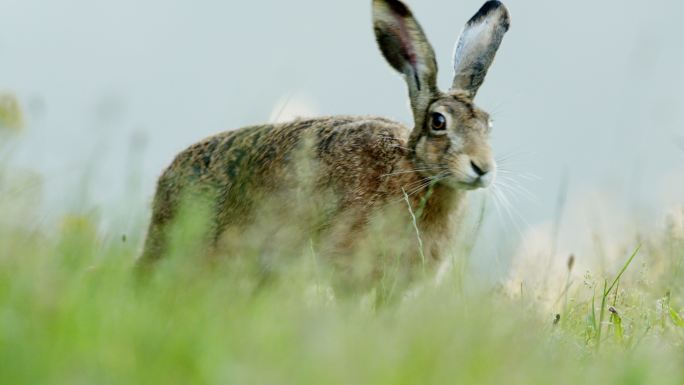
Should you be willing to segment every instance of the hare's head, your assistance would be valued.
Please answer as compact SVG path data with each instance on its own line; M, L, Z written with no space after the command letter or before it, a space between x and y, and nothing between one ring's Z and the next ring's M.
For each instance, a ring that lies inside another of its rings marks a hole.
M472 189L488 186L493 180L496 168L489 142L491 123L488 114L475 106L473 100L484 79L510 23L508 11L500 1L488 1L466 25L456 46L454 61L455 75L450 92L441 92L437 86L437 64L433 50L422 29L406 5L398 0L373 0L373 15L376 38L383 54L391 66L404 75L408 86L415 124L409 143L416 169L426 175L455 188Z

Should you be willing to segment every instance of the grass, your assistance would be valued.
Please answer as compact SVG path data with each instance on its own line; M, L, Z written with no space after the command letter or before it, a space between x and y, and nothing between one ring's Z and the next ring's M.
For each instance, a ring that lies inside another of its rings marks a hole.
M0 92L0 135L3 131L19 131L23 126L23 115L16 97L12 94L4 93Z
M96 216L69 215L53 226L37 227L35 197L26 197L6 169L0 175L0 231L0 383L5 384L535 384L684 384L684 282L680 272L684 255L684 232L674 225L658 234L634 240L614 270L590 272L582 286L569 287L574 261L568 264L568 277L547 277L563 282L563 311L557 316L530 287L513 292L483 284L457 269L439 285L427 278L386 306L376 307L367 292L332 299L328 278L312 244L300 251L280 251L277 244L240 250L241 258L210 265L202 263L186 233L198 227L190 218L179 227L176 251L145 284L137 280L131 269L143 234L110 234L100 231ZM278 278L264 284L253 263L267 252L287 261L279 266ZM468 258L469 244L453 258Z

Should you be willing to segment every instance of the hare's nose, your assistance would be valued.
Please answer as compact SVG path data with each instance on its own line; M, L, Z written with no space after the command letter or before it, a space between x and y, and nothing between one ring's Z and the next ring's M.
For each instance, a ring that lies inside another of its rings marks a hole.
M478 165L478 164L471 160L470 164L474 172L480 177L484 176L489 173L489 170L486 169Z

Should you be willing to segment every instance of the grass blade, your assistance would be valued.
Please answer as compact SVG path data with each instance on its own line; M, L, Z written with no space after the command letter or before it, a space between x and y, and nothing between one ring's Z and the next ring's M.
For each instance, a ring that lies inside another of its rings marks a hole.
M674 309L670 309L670 316L675 326L676 325L678 327L684 328L684 321L680 315Z
M610 286L607 290L608 291L604 291L604 297L608 295L617 284L627 269L631 264L634 259L638 254L642 246L640 244L635 250L622 268L621 270Z

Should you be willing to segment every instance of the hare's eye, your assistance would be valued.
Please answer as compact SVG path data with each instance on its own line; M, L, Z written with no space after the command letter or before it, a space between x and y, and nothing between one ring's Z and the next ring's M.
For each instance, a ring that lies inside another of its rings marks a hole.
M442 114L438 113L433 113L431 119L431 126L433 130L438 131L442 131L446 129L446 119Z

